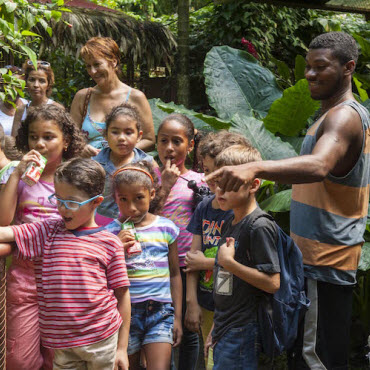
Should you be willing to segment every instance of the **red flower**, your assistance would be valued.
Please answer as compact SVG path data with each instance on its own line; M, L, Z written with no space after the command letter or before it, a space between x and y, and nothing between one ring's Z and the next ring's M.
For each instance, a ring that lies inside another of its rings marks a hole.
M254 56L256 59L260 59L259 58L258 54L254 46L251 42L247 40L243 37L241 40L241 43L243 47L247 50L247 52Z

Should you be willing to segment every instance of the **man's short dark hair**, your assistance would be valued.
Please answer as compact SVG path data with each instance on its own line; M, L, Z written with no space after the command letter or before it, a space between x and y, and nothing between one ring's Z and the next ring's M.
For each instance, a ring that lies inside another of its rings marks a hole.
M358 56L358 48L356 42L353 37L346 33L342 32L328 32L330 33L325 33L318 36L312 40L309 46L309 49L319 49L323 48L332 50L333 54L339 61L343 65L349 61L354 60L357 64Z

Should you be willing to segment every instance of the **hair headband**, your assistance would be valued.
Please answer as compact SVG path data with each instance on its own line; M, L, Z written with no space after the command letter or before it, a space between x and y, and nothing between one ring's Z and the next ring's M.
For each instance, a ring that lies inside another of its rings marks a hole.
M119 169L113 174L113 178L114 178L120 173L124 171L130 170L137 171L143 173L149 177L153 185L154 183L154 182L153 178L149 172L144 169L136 167L124 167Z

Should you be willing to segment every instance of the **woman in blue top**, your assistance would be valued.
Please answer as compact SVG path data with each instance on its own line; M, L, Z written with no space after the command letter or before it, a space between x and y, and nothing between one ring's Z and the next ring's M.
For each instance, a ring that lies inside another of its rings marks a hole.
M134 89L120 81L119 77L120 67L120 51L118 46L115 41L110 38L102 37L94 37L87 42L81 49L81 55L85 63L88 73L97 85L92 88L84 89L77 92L73 100L71 108L71 114L76 124L80 127L87 137L87 144L85 151L85 156L94 156L98 154L101 149L107 146L103 134L106 124L104 121L107 114L111 112L112 108L124 103L129 103L137 108L142 118L143 126L142 125L143 135L142 139L136 146L143 150L150 150L154 148L155 138L153 121L150 106L145 96L141 91Z

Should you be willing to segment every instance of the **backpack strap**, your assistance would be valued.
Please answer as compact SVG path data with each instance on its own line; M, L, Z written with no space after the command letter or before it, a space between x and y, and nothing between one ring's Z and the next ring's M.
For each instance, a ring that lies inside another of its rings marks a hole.
M92 91L92 89L90 86L87 90L87 94L86 92L83 108L83 112L81 122L81 128L87 113L88 106Z
M271 294L261 291L261 293L259 297L259 305L262 305L270 317L273 318L273 314L272 307L270 299L271 299ZM279 239L279 229L274 218L269 214L265 213L258 216L247 226L250 231L252 227L257 220L263 217L264 217L274 222L275 229L277 233L277 238L278 236L277 243ZM273 347L274 341L274 330L275 325L273 320L271 320L271 324L272 328L271 333L271 344L270 342L271 347ZM274 368L274 365L275 355L274 352L271 358L270 356L270 360L271 370L275 369ZM251 243L250 241L250 245L252 245Z

